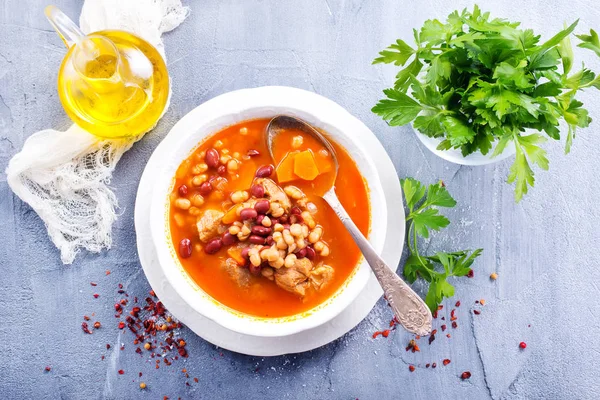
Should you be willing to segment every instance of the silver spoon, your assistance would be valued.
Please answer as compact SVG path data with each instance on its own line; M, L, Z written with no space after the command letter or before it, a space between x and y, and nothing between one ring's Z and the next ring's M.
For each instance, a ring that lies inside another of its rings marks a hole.
M429 334L432 328L432 314L424 302L385 262L376 252L354 223L340 202L335 193L335 181L338 171L338 161L334 149L329 141L311 125L297 118L282 115L272 118L267 127L267 145L273 159L273 142L276 135L282 130L293 129L308 133L321 142L331 155L335 166L335 175L332 186L322 197L330 205L353 238L371 267L383 290L387 300L402 326L409 332L423 336Z

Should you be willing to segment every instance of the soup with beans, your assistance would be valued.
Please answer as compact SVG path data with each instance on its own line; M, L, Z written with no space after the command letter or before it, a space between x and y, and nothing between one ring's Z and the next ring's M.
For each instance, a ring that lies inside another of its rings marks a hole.
M231 126L215 134L200 145L178 168L171 196L170 218L171 236L180 261L189 276L208 294L222 304L240 312L259 317L272 318L290 316L307 311L324 302L336 292L352 274L361 258L360 251L333 211L320 196L332 185L335 173L331 155L311 135L295 130L282 131L275 139L272 159L266 146L265 134L269 119L258 119ZM355 163L342 147L332 142L340 166L335 183L337 196L360 230L366 235L371 225L367 186Z

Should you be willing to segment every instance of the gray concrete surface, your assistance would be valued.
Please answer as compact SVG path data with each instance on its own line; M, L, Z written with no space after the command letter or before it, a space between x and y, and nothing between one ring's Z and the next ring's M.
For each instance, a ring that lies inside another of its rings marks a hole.
M578 133L571 155L563 156L562 144L549 143L550 172L537 171L536 186L521 204L514 204L512 188L505 183L510 161L478 168L452 166L427 151L416 139L410 128L391 128L369 111L392 80L395 69L370 65L377 52L399 37L411 38L410 29L430 17L443 17L454 8L470 5L467 1L324 0L280 1L189 0L192 12L187 22L164 38L174 88L171 108L158 126L122 158L112 182L123 212L114 227L114 248L99 255L80 255L72 266L63 266L37 215L9 191L4 175L0 175L0 393L6 399L79 398L180 398L441 399L594 399L600 393L598 358L600 351L599 327L598 236L600 186L597 182L600 123ZM449 213L453 224L430 241L431 250L483 247L485 252L475 265L475 278L456 281L456 300L461 300L457 329L450 329L450 340L440 333L431 345L421 340L421 353L404 351L409 335L401 331L373 341L371 333L386 326L392 314L382 300L359 326L340 340L308 353L264 359L222 351L184 329L190 357L155 371L153 363L135 353L128 337L125 351L116 350L117 329L112 309L118 282L124 282L130 295L144 296L149 289L137 259L133 223L134 200L139 177L152 151L176 121L201 102L233 89L275 84L301 87L331 98L360 118L377 134L394 161L400 176L414 176L428 183L443 178L460 205ZM66 128L70 123L59 104L55 85L56 73L65 50L43 16L44 0L3 0L0 5L0 171L34 131L50 127ZM479 3L483 7L547 34L580 17L579 33L600 25L600 10L592 0L562 1L512 0ZM82 315L93 313L105 326L91 335L81 333ZM599 93L589 92L582 96L593 118L600 121ZM55 3L73 17L79 14L80 0L60 0ZM600 63L589 53L575 51L591 66L600 70ZM480 316L469 313L476 299L487 300ZM471 370L471 380L461 382L459 374ZM496 283L487 279L492 270L500 274ZM144 393L137 388L140 379L149 385ZM436 370L423 368L427 362L438 362ZM518 350L519 341L527 341L527 350ZM447 367L440 366L444 357L453 360ZM180 369L186 368L191 378L187 380ZM411 374L408 364L418 365Z

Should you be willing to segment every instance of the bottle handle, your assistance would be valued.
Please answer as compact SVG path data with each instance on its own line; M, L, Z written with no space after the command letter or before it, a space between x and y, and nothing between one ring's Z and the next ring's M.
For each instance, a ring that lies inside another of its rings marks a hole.
M86 36L75 23L59 9L56 6L50 5L45 8L45 14L47 18L68 48L69 48L78 43Z

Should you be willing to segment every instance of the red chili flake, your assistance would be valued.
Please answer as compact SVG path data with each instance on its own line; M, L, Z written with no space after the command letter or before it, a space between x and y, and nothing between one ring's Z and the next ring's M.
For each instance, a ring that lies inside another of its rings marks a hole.
M122 309L121 304L117 303L115 303L114 307L116 311L120 311Z
M416 335L415 338L417 340L419 340L421 338L420 335Z
M373 333L372 338L374 339L378 338L376 337L382 334L382 332L381 331L377 331Z
M431 367L430 366L430 363L428 363L424 366L427 368Z
M447 338L451 338L451 335L449 334L446 335Z
M86 315L84 315L83 318L85 321L89 321L90 319L90 317Z
M474 276L474 271L471 269L470 269L467 275L468 278L473 278Z
M446 366L452 361L449 359L444 359L443 361L443 365Z
M437 364L436 363L432 363L431 367L434 368L438 367L437 366Z
M456 321L452 321L452 328L455 329L457 328L457 323Z
M197 377L196 377L192 379L195 381L193 382L198 383L199 381Z
M122 370L118 370L118 372L121 376L122 375L124 374L124 370L120 369Z
M124 329L125 325L125 324L122 320L120 323L119 321L118 328L120 329Z
M438 318L438 312L439 311L435 310L432 315L433 318L436 319Z
M468 371L466 371L461 374L461 379L464 380L469 379L471 377L471 373Z
M445 331L447 328L448 327L444 324L442 325L441 326L442 331Z
M91 332L90 330L87 323L86 322L82 322L81 326L83 331L88 334L92 334L92 330Z
M50 366L46 366L45 369L46 373L47 372L51 371L51 367Z
M123 289L123 284L121 283L119 283L118 286L119 289Z
M93 282L90 282L90 285L94 287L97 286L97 283Z
M99 296L99 294L95 293L93 295L94 298L98 298Z
M461 303L462 302L458 301L455 303L455 307L458 307L456 308L460 307Z
M141 372L139 372L139 377L142 377L143 373Z
M95 329L99 329L101 327L101 323L98 321L96 321L93 326L94 326Z
M101 357L101 360L104 360L105 358L105 357L103 354Z
M107 276L111 274L111 271L110 270L106 270L105 273Z
M413 365L409 365L409 370L410 372L414 372L415 371L415 367Z
M444 308L444 306L440 304L439 306L438 304L437 310L440 311Z
M528 345L524 342L520 342L519 346L521 349L525 349L527 346Z
M121 305L127 305L127 300L125 299L121 299L120 302Z
M458 318L455 315L455 310L454 308L451 312L451 316L450 320L453 321L454 321Z
M382 336L387 338L389 336L390 330L385 330L382 332Z
M476 315L480 315L481 312L478 310L473 310L473 313Z
M149 294L154 297L156 297L156 295L154 291L155 290L150 290Z
M106 344L106 348L108 351L111 347L111 345L110 344Z

